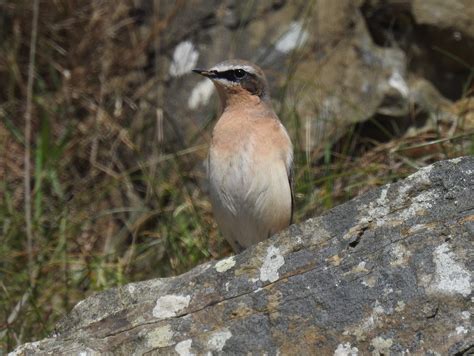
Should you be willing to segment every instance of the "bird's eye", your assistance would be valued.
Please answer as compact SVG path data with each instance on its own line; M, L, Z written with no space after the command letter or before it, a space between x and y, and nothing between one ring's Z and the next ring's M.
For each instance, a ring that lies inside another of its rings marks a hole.
M246 75L247 73L242 69L238 69L234 71L234 75L236 79L243 79Z

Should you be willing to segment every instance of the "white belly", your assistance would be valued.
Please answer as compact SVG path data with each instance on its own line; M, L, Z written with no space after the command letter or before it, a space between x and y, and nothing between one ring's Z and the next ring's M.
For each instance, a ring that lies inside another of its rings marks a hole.
M211 148L209 155L209 174L210 192L214 215L222 233L235 251L239 251L267 238L289 225L291 217L291 191L285 162L277 154L267 157L258 157L254 155L256 148L248 143L234 154L219 155Z

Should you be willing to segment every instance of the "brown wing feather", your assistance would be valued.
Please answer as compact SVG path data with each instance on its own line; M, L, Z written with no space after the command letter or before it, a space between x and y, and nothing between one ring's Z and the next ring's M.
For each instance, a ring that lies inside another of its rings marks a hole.
M290 188L291 194L291 210L290 221L290 225L293 224L293 220L295 208L294 189L294 171L293 164L290 168L288 177L289 181Z

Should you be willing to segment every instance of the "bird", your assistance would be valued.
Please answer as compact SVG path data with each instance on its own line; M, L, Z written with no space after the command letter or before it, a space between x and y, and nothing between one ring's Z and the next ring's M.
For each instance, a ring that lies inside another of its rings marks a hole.
M268 238L292 224L294 206L293 191L293 146L289 135L273 109L267 80L261 68L247 60L233 59L219 63L208 69L194 69L193 72L208 78L213 82L221 102L221 114L213 129L207 160L207 172L213 215L222 234L236 254L247 248Z

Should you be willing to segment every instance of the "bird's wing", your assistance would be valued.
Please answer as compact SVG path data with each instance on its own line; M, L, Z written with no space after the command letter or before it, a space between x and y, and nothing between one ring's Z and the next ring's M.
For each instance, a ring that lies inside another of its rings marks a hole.
M288 178L290 187L291 197L291 210L290 221L290 225L293 224L293 219L295 208L294 189L294 166L291 162L291 164L288 171Z
M281 122L277 120L283 133L287 140L287 145L285 151L284 158L286 170L287 172L291 195L291 207L290 224L294 223L293 222L293 218L295 209L294 188L294 159L293 146L291 140L287 131Z

